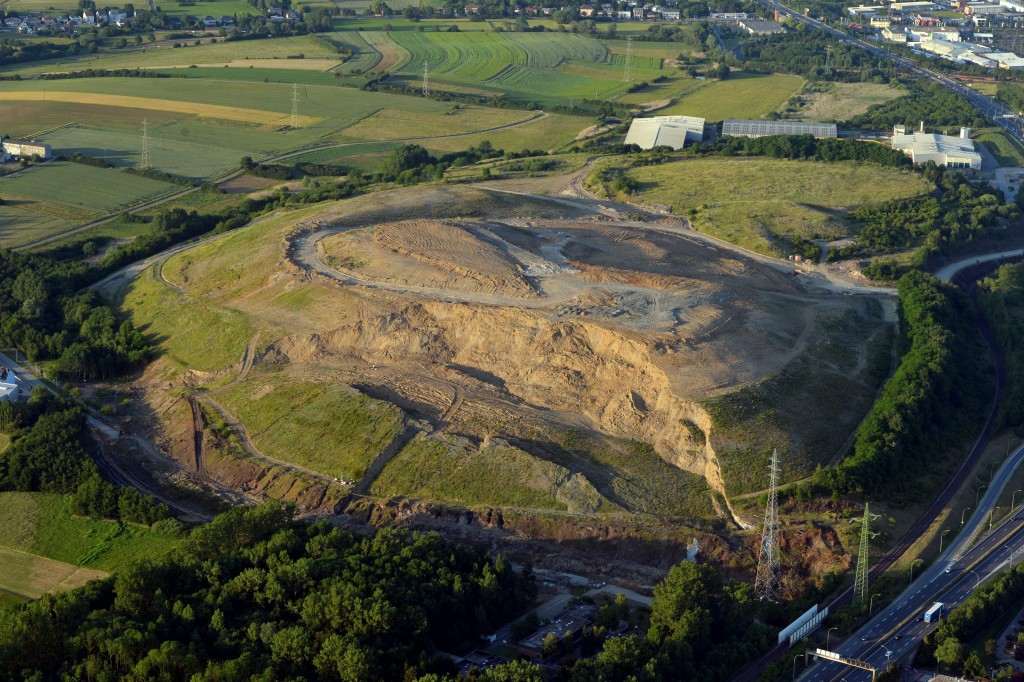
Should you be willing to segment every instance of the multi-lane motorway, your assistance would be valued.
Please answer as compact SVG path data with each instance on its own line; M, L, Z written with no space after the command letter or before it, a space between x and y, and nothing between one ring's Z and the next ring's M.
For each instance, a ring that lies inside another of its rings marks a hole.
M992 120L1019 141L1024 142L1024 120L993 98L984 95L943 74L930 70L901 55L892 53L877 45L851 36L820 21L796 12L774 0L758 0L761 5L771 10L832 34L840 42L855 45L878 57L892 60L903 69L940 85L964 97L981 113Z

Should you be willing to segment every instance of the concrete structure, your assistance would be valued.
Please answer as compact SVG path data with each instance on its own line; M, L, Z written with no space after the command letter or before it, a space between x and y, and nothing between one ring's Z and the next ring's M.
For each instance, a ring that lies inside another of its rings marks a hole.
M901 134L897 127L892 138L892 148L902 151L910 157L915 164L923 164L932 161L937 165L949 168L961 168L980 169L982 164L981 155L975 150L974 143L969 139L970 129L962 128L960 137L923 133Z
M752 35L763 35L776 34L785 32L784 27L780 24L773 21L747 20L741 20L738 25Z
M873 17L886 9L884 5L879 5L875 6L859 6L847 8L847 11L854 16L859 16L867 18Z
M1006 52L991 52L986 54L989 59L993 60L997 63L999 68L1009 70L1020 70L1024 69L1024 59L1014 53Z
M833 123L825 123L794 121L743 120L728 119L723 122L722 136L759 137L777 135L812 135L817 138L837 138L837 125Z
M923 11L935 9L938 7L935 3L923 1L912 1L908 2L895 2L890 5L890 9L893 11L904 12L910 12Z
M696 143L702 141L705 120L701 118L685 116L657 116L655 117L634 119L626 136L625 143L637 145L643 149L649 149L659 146L668 146L676 150L683 148L687 142Z
M12 369L0 368L0 401L5 400L17 401L20 397L20 380Z
M908 42L909 36L905 28L898 26L893 26L893 27L881 30L881 33L884 40L888 42L898 43L902 43L904 44Z
M50 145L33 141L8 139L4 139L1 146L4 152L16 157L30 157L34 154L45 160L51 158L52 154Z
M871 27L876 28L889 28L892 24L892 18L886 15L877 16L871 17L869 21Z

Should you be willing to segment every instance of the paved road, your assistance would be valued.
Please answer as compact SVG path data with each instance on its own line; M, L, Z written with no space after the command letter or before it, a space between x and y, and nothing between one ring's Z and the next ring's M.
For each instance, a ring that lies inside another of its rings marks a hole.
M992 120L1019 141L1024 142L1024 121L1012 111L993 98L982 94L945 75L920 66L911 59L892 53L877 45L851 36L822 22L797 12L775 0L757 0L762 6L829 33L840 42L854 45L866 50L874 56L889 59L909 72L939 85L962 96L981 113Z
M1014 249L995 253L977 256L961 260L943 267L934 274L943 282L948 282L958 273L963 270L980 264L1007 259L1024 257L1024 249Z

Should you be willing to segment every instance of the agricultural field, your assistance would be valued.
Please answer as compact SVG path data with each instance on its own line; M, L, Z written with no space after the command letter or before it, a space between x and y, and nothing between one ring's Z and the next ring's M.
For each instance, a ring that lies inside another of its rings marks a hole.
M73 209L101 214L121 211L143 202L180 189L177 185L112 170L59 161L52 161L32 166L11 175L0 178L0 196L44 202L58 202Z
M359 480L373 459L399 434L401 413L395 406L371 399L342 384L307 381L283 382L279 372L268 375L253 377L212 393L214 398L245 423L251 438L258 449L269 456L303 466L343 480Z
M428 114L389 109L383 109L346 129L345 136L373 140L409 139L413 130L418 137L426 138L476 132L523 123L541 117L539 113L517 110L508 110L477 107L459 107L442 114Z
M916 174L866 164L826 163L760 158L756 159L711 159L689 160L628 170L627 175L640 184L636 197L647 203L658 203L670 206L675 214L688 216L697 229L748 249L775 256L789 255L784 242L795 237L832 240L850 235L851 229L842 216L859 207L898 198L920 195L933 189L928 182Z
M743 74L739 73L724 81L707 81L705 85L681 97L669 107L657 112L661 115L681 114L702 117L712 122L721 121L728 118L747 119L757 119L780 109L789 97L801 87L803 80L797 76L780 74L768 75Z
M101 69L147 68L240 62L248 60L261 60L280 59L296 63L290 68L301 69L305 59L315 60L328 59L335 65L341 61L336 47L329 42L314 36L290 36L272 39L206 43L196 46L183 41L182 47L176 48L166 45L147 45L60 59L1 66L0 73L17 73L26 76L38 73ZM286 59L302 55L303 59Z
M35 599L49 592L69 590L82 586L91 580L105 578L108 574L102 571L80 568L72 564L54 561L43 557L0 546L0 591Z
M9 248L16 247L71 228L76 222L33 209L40 206L38 202L13 199L8 196L0 207L0 247Z
M94 520L73 515L71 497L50 493L0 492L0 546L8 549L32 554L76 566L107 571L112 571L132 561L159 556L168 552L177 544L177 535L172 526L161 532L160 526L149 528L104 520Z
M786 118L814 121L844 121L866 112L871 106L884 103L906 94L906 89L886 84L864 83L828 83L822 82L808 86L790 100L791 112L787 107Z

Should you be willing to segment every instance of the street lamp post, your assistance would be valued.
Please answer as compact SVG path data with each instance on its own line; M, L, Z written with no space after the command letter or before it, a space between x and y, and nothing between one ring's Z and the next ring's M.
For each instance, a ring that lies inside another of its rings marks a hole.
M792 667L792 679L795 680L795 666L797 658L801 658L805 657L805 654L796 654L798 655L794 656Z
M915 564L919 562L923 564L924 560L919 558L911 562L910 567L910 574L909 583L913 584L913 572Z
M980 498L980 491L984 489L988 486L983 484L978 488L976 490L976 507L978 504L978 502Z
M962 512L961 521L961 526L965 525L964 524L964 520L966 512L967 511L971 510L973 508L967 507L969 508L965 508Z
M997 506L990 511L989 531L991 531L992 527L994 514L995 510L999 509L1001 507Z
M875 598L881 596L880 594L874 594L871 598L869 604L869 615L870 617L873 611L873 602Z
M1023 490L1019 489L1014 491L1011 497L1011 507L1010 505L1011 511L1015 508L1015 497L1016 493L1021 492Z
M827 632L826 643L826 650L830 650L829 644L830 642L830 634L832 630L838 629L838 625L833 627L829 628Z
M968 572L972 574L976 577L976 584L975 589L977 589L980 585L980 576L974 569L970 569Z
M950 532L951 529L944 529L940 535L940 549L939 553L941 557L942 552L943 544L944 537L946 533Z

